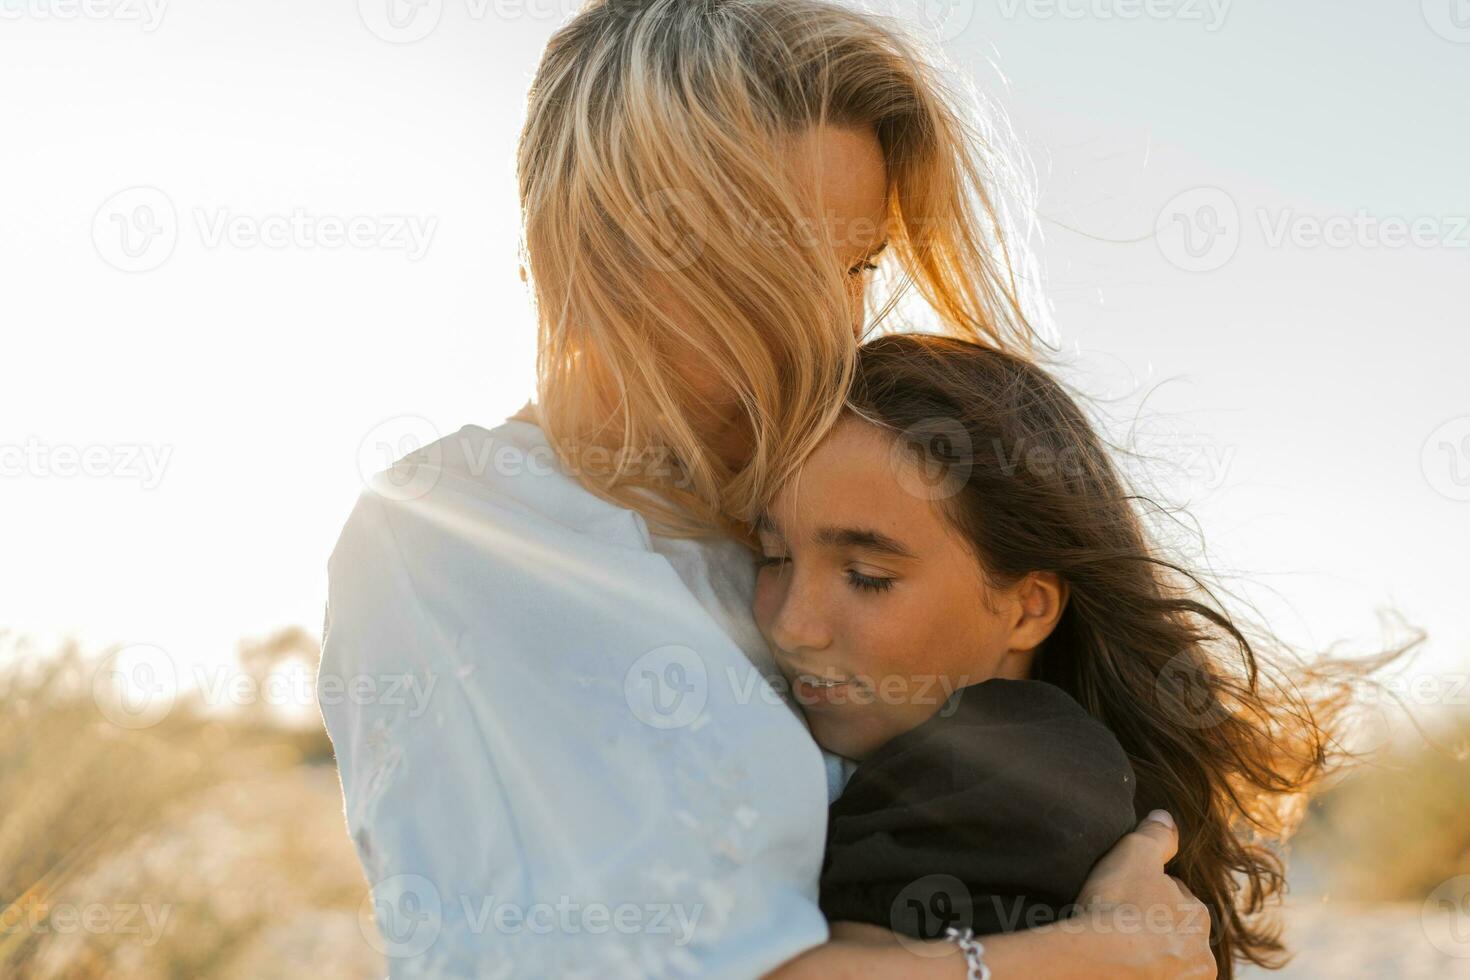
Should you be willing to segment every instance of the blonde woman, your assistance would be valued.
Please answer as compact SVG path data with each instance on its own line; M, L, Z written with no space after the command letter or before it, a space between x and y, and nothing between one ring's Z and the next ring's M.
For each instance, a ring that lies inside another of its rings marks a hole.
M838 418L872 297L867 283L879 257L949 334L1024 349L1028 333L981 143L911 46L876 20L823 0L609 0L589 4L551 39L534 80L518 160L526 263L539 328L537 403L490 431L473 425L398 462L362 494L332 554L319 701L338 756L349 828L373 890L377 935L395 977L967 977L1214 977L1198 903L1162 871L1178 843L1167 817L1147 821L1097 866L1084 894L1100 915L985 940L984 967L959 942L895 943L882 929L827 924L816 905L827 808L847 770L836 756L823 756L788 699L749 609L755 574L749 524ZM1132 908L1131 929L1104 912Z

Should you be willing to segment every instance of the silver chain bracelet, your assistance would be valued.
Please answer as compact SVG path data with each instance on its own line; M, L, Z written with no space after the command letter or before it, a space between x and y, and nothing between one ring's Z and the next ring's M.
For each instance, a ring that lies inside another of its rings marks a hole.
M968 969L967 980L991 980L991 971L984 961L984 948L982 943L974 937L972 929L959 930L949 926L946 930L946 938L956 944L964 955Z

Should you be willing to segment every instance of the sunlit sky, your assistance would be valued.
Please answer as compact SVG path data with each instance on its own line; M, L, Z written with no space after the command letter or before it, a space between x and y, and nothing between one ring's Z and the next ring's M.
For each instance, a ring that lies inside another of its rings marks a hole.
M386 0L324 4L266 0L101 3L102 16L58 17L65 7L34 0L1 4L0 253L6 381L0 388L0 440L9 450L0 484L0 625L48 638L71 632L90 646L149 641L184 660L221 661L239 637L321 620L327 556L368 469L387 465L375 443L410 415L431 432L498 423L530 397L534 339L518 267L512 151L530 71L569 0L441 0L422 9L433 21L385 20ZM1307 646L1379 639L1375 610L1391 605L1432 634L1419 670L1470 670L1466 593L1470 497L1470 342L1466 338L1470 197L1470 35L1445 4L1159 0L1155 16L1124 17L1127 1L923 3L956 66L1008 112L1038 171L1046 287L1073 379L1130 416L1138 402L1183 445L1189 499L1218 566L1244 573L1282 633ZM1343 245L1314 244L1310 234L1332 220L1356 222ZM1385 246L1394 222L1418 227L1420 243ZM67 447L92 460L94 475L68 474ZM1213 252L1180 235L1220 230Z

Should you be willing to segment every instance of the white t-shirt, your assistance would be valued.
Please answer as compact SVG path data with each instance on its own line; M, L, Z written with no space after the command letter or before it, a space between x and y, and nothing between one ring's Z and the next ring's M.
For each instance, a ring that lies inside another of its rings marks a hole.
M598 499L559 467L538 425L513 419L491 431L472 425L403 459L362 493L330 557L328 611L317 697L338 758L349 829L371 884L382 949L393 977L756 977L828 938L816 900L827 808L851 768L819 750L794 708L778 694L769 653L750 615L754 562L738 542L677 540L651 535L641 514Z

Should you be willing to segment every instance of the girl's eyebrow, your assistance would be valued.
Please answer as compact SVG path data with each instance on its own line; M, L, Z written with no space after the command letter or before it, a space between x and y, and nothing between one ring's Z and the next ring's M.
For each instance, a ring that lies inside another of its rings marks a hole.
M813 537L818 543L831 548L855 548L902 558L914 559L918 557L900 542L886 534L867 528L825 526L817 529Z
M900 558L917 559L917 555L895 538L870 528L827 526L818 527L813 535L814 543L834 549L855 548ZM767 533L784 539L784 535L779 526L768 513L762 513L755 522L757 533Z

